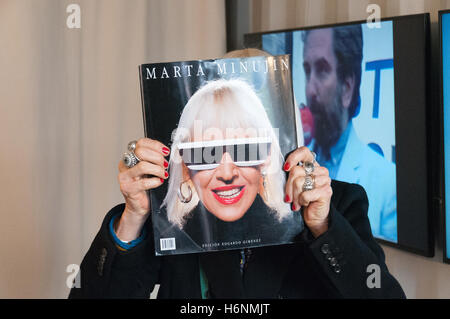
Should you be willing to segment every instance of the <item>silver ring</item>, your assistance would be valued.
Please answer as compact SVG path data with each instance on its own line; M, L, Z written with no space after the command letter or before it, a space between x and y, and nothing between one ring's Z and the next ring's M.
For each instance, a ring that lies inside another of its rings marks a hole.
M303 185L303 191L309 191L314 189L315 187L315 179L314 175L308 175L305 177L305 181Z
M303 165L303 167L307 176L312 174L314 171L314 163L312 162L304 162Z
M313 154L313 158L312 162L307 161L305 162L299 162L298 165L304 167L306 174L307 175L311 175L314 171L314 164L318 162L316 160L317 156L316 153L312 151L311 152L312 156Z
M134 167L140 161L138 157L133 153L135 152L127 152L123 154L122 159L123 163L129 168Z
M134 141L129 142L127 148L130 152L134 152L134 151L136 148L137 141L134 140Z
M317 156L315 152L311 151L311 152L313 156L313 163L316 163L316 160Z

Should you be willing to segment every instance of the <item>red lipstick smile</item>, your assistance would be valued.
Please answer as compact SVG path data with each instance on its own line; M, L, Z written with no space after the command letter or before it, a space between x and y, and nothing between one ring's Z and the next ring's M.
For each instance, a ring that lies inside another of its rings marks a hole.
M218 202L224 205L231 205L237 203L242 197L245 191L245 185L237 186L239 185L228 185L230 186L225 186L216 188L212 190L213 195Z

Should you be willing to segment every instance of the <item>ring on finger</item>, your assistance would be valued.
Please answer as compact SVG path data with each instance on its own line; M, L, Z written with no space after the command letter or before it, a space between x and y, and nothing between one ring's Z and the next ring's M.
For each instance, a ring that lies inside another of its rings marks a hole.
M137 141L136 140L132 140L134 141L129 142L127 146L128 151L130 152L134 152L136 148Z
M313 151L311 151L311 153L313 156L313 161L312 161L314 165L316 162L316 160L317 156L315 152Z
M134 152L127 152L123 154L122 159L123 163L129 168L131 168L135 166L140 160L136 155Z
M314 172L315 166L314 168L314 164L315 163L311 162L308 161L303 163L303 167L305 171L306 176L310 175Z
M299 165L302 166L305 170L306 175L311 175L314 171L315 165L313 164L317 163L316 161L316 157L317 157L316 153L312 151L311 153L313 157L313 160L311 161L299 162L298 166Z
M309 191L314 189L315 187L315 176L311 174L305 177L305 180L303 186L303 191Z
M123 154L122 159L123 163L129 168L134 167L140 160L134 152L136 148L137 141L136 140L132 140L134 141L129 142L127 146L128 152L127 152Z

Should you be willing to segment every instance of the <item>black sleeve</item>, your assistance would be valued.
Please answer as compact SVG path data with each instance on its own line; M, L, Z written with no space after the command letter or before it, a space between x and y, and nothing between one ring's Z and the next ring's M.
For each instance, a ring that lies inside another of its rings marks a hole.
M143 241L135 247L127 251L120 250L116 245L109 231L108 225L114 215L120 215L124 209L124 203L113 208L106 216L99 231L84 258L80 267L80 287L71 289L69 298L148 298L158 280L160 265L160 257L156 257L154 253L154 247L153 234L150 217L144 227L146 227L147 235Z
M334 286L338 294L344 298L406 298L401 286L389 272L385 263L385 256L383 251L372 235L368 215L368 200L365 190L360 186L355 184L339 183L344 189L336 206L331 205L329 217L329 230L314 240L309 231L304 232L304 238L309 244L309 250L313 256L316 266L325 274L324 279Z

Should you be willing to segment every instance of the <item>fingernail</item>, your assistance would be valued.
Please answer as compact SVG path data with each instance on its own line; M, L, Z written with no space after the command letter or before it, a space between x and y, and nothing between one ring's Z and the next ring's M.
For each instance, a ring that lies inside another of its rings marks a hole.
M286 194L285 198L285 202L287 203L290 202L290 198L289 195Z
M286 171L289 170L290 166L290 164L289 163L285 163L284 167L282 168Z
M164 183L164 179L162 178L160 178L161 183Z
M292 211L296 211L297 209L294 203L293 205L292 203L291 207Z
M164 166L166 169L169 165L170 164L166 161L164 161Z
M165 155L167 155L171 152L170 151L167 147L164 147L163 146L162 151Z
M169 175L168 172L164 172L165 174L166 179Z

